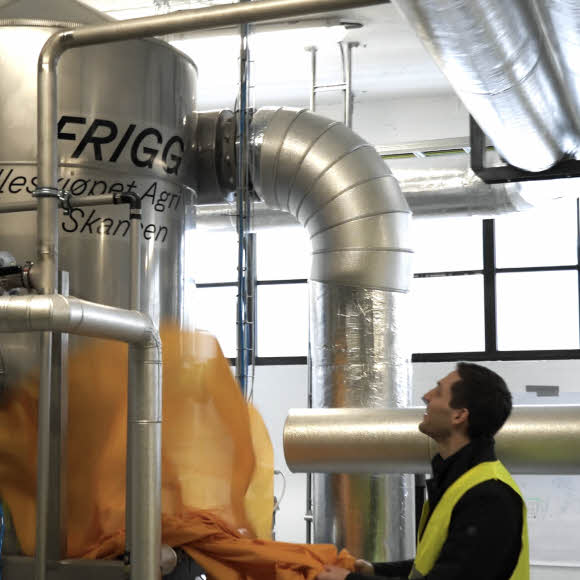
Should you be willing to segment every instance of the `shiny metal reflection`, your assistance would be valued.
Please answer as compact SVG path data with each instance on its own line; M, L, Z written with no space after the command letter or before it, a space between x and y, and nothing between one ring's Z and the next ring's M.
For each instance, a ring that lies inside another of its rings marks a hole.
M549 167L568 154L574 154L578 146L578 124L563 96L565 92L545 50L541 28L536 20L530 3L525 0L397 0L396 5L408 20L450 81L461 100L507 161L515 166L532 171L539 171ZM571 21L566 28L574 26Z
M426 473L430 471L430 459L437 451L431 439L419 432L417 426L424 412L424 408L392 409L344 409L296 409L289 412L284 431L284 450L287 463L291 470L297 472L346 473ZM550 406L516 406L506 424L496 436L496 454L513 473L532 474L580 474L580 405L555 405Z

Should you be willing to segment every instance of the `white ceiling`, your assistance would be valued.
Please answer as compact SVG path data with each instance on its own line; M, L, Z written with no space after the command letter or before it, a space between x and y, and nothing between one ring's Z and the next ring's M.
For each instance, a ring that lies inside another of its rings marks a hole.
M374 101L441 95L451 94L452 90L415 35L392 4L375 6L326 15L363 24L362 28L348 31L345 40L358 41L361 45L353 51L353 87L356 102L370 99ZM252 51L252 79L254 102L257 106L282 104L300 106L308 105L310 81L310 56L301 45L282 42L273 32L271 42ZM198 66L199 74L198 104L200 109L232 107L237 93L238 71L238 41L235 37L225 38L220 40L202 39L186 43L178 42L178 47L188 53ZM82 0L87 4L120 19L150 15L166 11L160 4L172 10L197 7L216 3L211 0ZM338 44L318 46L318 81L323 84L342 82L341 60ZM341 93L327 94L320 96L321 104L342 101Z

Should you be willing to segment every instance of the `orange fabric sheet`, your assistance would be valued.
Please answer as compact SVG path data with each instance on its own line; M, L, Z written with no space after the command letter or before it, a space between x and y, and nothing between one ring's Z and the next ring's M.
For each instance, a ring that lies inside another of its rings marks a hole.
M185 333L172 325L161 330L163 345L163 383L162 504L163 542L173 546L181 546L208 571L211 577L219 580L266 579L290 580L313 579L326 563L336 563L352 570L354 560L347 552L338 553L333 546L289 544L268 540L273 506L272 474L273 470L272 450L266 429L257 411L245 402L216 340L203 332ZM67 495L67 556L74 558L113 558L124 552L124 510L125 488L127 348L121 343L92 340L71 356L69 367L69 409ZM31 380L11 392L0 405L0 494L10 509L15 529L24 553L30 555L34 553L35 525L37 403L37 380Z

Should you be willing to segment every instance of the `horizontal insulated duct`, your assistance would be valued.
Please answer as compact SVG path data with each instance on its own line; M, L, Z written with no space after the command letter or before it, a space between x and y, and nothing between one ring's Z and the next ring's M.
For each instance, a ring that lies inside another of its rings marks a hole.
M548 55L545 40L530 2L526 0L396 0L396 4L414 29L448 78L463 103L508 162L513 165L529 171L539 171L548 168L567 155L574 155L578 145L578 130L555 69ZM575 26L570 22L566 29L567 33ZM575 44L569 44L568 49L572 50Z
M290 410L284 429L284 450L287 463L292 472L352 473L426 473L430 471L430 461L436 450L433 440L417 430L425 409L421 407L404 409L300 409ZM580 474L580 406L568 405L543 406L516 406L506 424L496 436L496 449L498 457L512 473L529 474Z

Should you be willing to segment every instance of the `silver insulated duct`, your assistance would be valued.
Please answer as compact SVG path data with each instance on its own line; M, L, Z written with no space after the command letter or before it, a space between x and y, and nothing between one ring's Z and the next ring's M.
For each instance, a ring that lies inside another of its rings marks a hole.
M565 94L569 101L576 119L580 118L580 4L575 0L532 0L535 7L550 49L566 90Z
M563 97L563 91L547 53L544 40L530 2L525 0L397 0L396 4L408 20L450 81L457 94L502 155L510 164L531 171L539 171L548 168L565 156L575 154L578 143L578 129ZM567 2L544 2L548 5L575 5L574 0ZM567 18L567 31L578 24Z
M310 329L311 351L310 368L314 407L402 408L409 404L410 358L403 342L402 323L404 302L411 276L408 234L410 211L394 177L374 149L344 125L307 112L284 109L263 110L254 115L251 131L253 180L257 192L268 206L289 212L307 229L312 241L313 258L310 285ZM408 475L318 475L313 476L314 541L334 543L364 557L375 560L402 559L412 556L414 519L412 481Z

